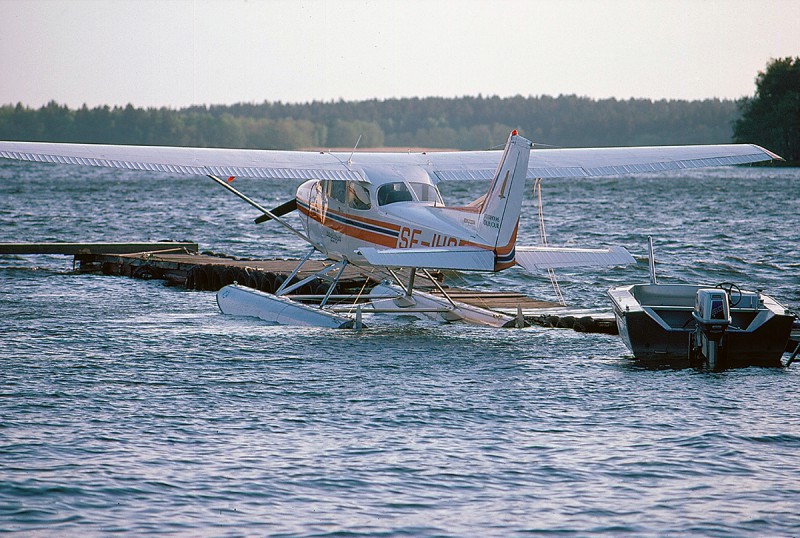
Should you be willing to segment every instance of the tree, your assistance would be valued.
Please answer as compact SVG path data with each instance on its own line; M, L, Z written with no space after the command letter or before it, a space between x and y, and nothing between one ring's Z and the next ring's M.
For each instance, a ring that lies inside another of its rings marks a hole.
M791 163L800 163L800 57L775 59L768 62L765 72L759 72L756 78L756 96L742 98L737 104L741 113L741 118L734 122L734 141L744 143L755 143L777 153Z

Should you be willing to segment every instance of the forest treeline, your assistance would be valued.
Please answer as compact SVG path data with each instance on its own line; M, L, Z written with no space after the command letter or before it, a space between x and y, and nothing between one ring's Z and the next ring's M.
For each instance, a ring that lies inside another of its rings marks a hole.
M299 104L274 103L197 106L180 109L121 107L70 108L53 102L36 109L17 104L0 107L0 139L5 140L278 149L352 147L361 135L360 147L418 147L468 149L487 149L504 143L509 131L516 129L535 142L563 147L727 143L731 141L733 124L740 116L736 101L713 99L695 101L634 99L593 99L571 95L560 96L510 97L410 98L378 100L315 102Z
M764 71L759 71L756 81L756 91L754 96L741 99L737 104L742 116L734 122L734 142L755 143L767 148L784 158L787 164L796 166L800 165L800 57L784 57L770 60Z

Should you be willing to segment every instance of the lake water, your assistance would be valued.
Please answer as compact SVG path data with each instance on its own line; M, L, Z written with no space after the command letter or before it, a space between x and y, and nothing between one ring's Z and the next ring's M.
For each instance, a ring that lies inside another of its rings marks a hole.
M774 369L750 368L717 373L638 367L618 337L537 327L509 330L377 318L364 332L269 326L257 320L221 315L211 293L167 287L162 282L73 273L71 258L60 256L0 256L0 531L29 536L183 535L188 536L455 536L573 535L790 536L800 534L800 419L797 400L800 364ZM558 272L562 292L572 307L598 313L610 312L607 287L647 280L646 237L654 236L661 283L731 281L750 289L761 288L787 306L800 307L800 169L722 168L635 177L544 181L544 203L550 244L590 246L625 245L641 262L634 267ZM204 249L244 257L298 256L305 250L295 237L272 225L253 225L254 211L206 178L0 161L0 242L194 240ZM548 278L514 269L494 275L469 275L455 284L522 291L536 298L554 299ZM236 186L269 207L291 198L297 183L241 179ZM537 244L536 208L528 189L520 235L522 244ZM470 201L487 188L479 183L443 186L448 203Z

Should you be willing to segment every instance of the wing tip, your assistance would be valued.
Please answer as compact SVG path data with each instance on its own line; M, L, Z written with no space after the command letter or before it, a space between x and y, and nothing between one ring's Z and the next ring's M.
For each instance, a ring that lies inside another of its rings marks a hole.
M756 144L749 144L754 148L767 155L771 160L784 161L785 163L785 159L773 152ZM766 160L768 159L763 159Z

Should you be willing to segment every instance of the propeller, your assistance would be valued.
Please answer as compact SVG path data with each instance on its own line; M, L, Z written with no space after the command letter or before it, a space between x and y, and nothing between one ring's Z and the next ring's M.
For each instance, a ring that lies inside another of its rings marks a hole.
M279 217L297 209L296 199L293 199L271 210L270 214L264 214L256 218L254 222L258 224L271 220L275 216Z

